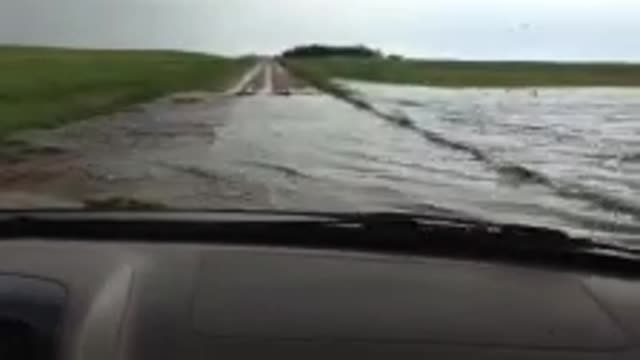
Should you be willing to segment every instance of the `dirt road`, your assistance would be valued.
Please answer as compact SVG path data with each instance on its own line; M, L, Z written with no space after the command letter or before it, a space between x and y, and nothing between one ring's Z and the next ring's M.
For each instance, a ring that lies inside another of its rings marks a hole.
M323 211L405 211L425 213L441 208L499 221L518 222L564 229L581 236L601 236L618 240L637 239L639 228L636 194L638 187L637 137L630 136L638 127L634 116L640 107L636 90L593 90L577 93L564 90L547 90L532 102L527 91L437 89L351 82L346 85L384 113L405 115L411 126L362 110L306 86L273 61L264 60L251 70L224 94L198 92L174 95L113 114L57 129L22 133L0 148L0 208L40 208L45 207L259 209ZM627 144L626 157L610 158L609 150ZM575 174L584 174L586 180L577 184ZM583 144L610 144L599 149ZM572 109L569 122L564 116L567 110Z
M313 93L273 61L264 61L256 66L227 94L199 92L179 94L130 108L115 114L77 123L54 130L30 131L15 136L0 151L0 207L7 208L98 206L116 204L151 206L222 208L254 207L270 207L269 191L264 184L243 173L219 173L215 165L210 163L221 129L234 121L234 112L245 105L240 95L249 95L258 97L293 96Z
M270 61L266 61L261 63L248 74L237 86L230 90L230 93L242 96L259 95L277 95L286 96L291 95L316 94L316 92L301 80L294 77L289 72L276 62Z

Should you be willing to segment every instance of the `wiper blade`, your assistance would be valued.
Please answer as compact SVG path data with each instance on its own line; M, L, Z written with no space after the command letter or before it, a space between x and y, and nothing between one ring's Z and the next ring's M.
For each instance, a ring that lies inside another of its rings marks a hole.
M541 227L513 224L502 224L444 210L437 209L421 214L398 212L360 212L352 213L279 211L269 210L188 210L150 211L97 211L53 210L26 210L10 211L0 209L0 223L5 226L0 231L7 230L7 225L47 224L63 226L67 224L95 224L102 234L107 230L103 227L108 223L116 223L124 226L128 224L165 224L176 227L181 224L228 225L240 223L244 225L266 225L284 228L291 226L303 225L381 233L400 233L415 232L417 236L436 232L446 232L488 237L493 242L508 238L503 246L515 246L562 248L597 248L613 250L638 252L639 251L607 243L601 243L585 238L572 238L562 231ZM21 226L23 231L37 231L40 227ZM233 231L242 231L240 227Z
M567 248L583 247L595 244L589 239L582 239L570 237L562 231L541 227L513 224L501 224L471 217L464 217L449 215L431 215L396 213L364 213L342 215L328 225L337 226L360 226L364 229L375 230L386 230L399 231L403 229L415 231L424 236L435 231L444 231L461 233L469 236L473 235L489 237L494 241L508 237L509 241L505 246L510 246L515 244L538 247ZM528 241L533 237L536 241Z
M463 258L537 264L548 266L574 267L595 271L611 270L617 273L640 275L640 251L613 244L596 242L590 239L573 238L561 231L531 226L499 224L470 217L459 216L453 213L439 212L419 215L407 213L328 213L253 211L231 211L111 212L96 211L0 212L0 238L10 239L39 237L63 240L70 239L116 241L149 241L154 243L178 241L246 245L320 248Z
M443 231L450 232L461 232L478 242L487 239L493 243L497 243L505 247L513 247L564 250L594 250L614 252L623 254L640 256L640 249L628 247L620 244L598 241L588 238L572 237L563 231L544 227L516 224L503 224L470 217L464 217L441 215L436 216L432 215L393 213L374 213L372 214L352 214L341 217L339 224L343 225L347 224L354 225L359 224L366 227L396 229L400 227L409 227L425 235Z

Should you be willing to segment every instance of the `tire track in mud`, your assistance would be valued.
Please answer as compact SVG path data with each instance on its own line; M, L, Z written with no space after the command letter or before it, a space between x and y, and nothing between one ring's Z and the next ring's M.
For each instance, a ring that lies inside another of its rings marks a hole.
M252 82L262 69L262 63L258 63L252 68L243 75L235 85L228 89L225 93L227 95L235 95L243 91Z
M315 95L319 93L305 82L293 76L285 68L275 61L270 60L266 60L255 68L241 85L236 87L231 93L240 96L271 95L283 96L302 95Z
M263 92L269 77L268 70L269 65L265 63L261 63L253 70L249 74L247 78L243 80L244 82L240 84L237 88L231 90L230 92L232 95L245 96L249 96L254 95L260 92Z

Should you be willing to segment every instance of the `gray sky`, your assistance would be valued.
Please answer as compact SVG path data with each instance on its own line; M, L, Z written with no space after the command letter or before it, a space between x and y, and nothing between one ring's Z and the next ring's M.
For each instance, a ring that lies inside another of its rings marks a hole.
M97 47L156 48L186 49L231 54L252 52L274 53L295 44L314 42L347 44L362 43L411 56L480 59L623 60L640 62L640 1L635 0L283 0L0 0L0 42Z

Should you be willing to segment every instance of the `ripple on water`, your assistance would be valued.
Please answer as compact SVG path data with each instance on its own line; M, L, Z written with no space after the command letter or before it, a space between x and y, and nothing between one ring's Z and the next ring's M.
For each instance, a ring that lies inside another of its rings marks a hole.
M448 208L460 211L477 211L478 199L482 199L482 215L496 214L499 218L511 204L509 219L524 223L548 224L549 217L555 217L564 229L582 234L588 233L610 238L640 238L640 183L631 179L640 179L640 155L637 138L628 134L640 133L640 121L627 121L640 111L640 89L543 89L534 100L523 90L505 91L501 89L444 89L410 86L393 86L355 82L348 85L358 90L361 97L371 104L377 114L399 129L423 137L424 164L432 160L427 152L434 146L451 153L450 162L439 158L436 165L449 170L451 191L476 192L469 202L460 197L449 197ZM454 153L464 153L482 166L469 166L469 161L460 161ZM460 181L455 176L460 173L472 174L478 183ZM420 201L428 203L439 198L425 190ZM547 206L542 200L561 207L543 214L538 210ZM408 175L428 178L434 174L427 171L411 171ZM530 185L540 188L545 196L528 195ZM488 192L489 181L495 181L494 190ZM499 190L503 186L513 187L508 191ZM438 171L438 177L448 173ZM610 191L622 187L624 191ZM407 167L416 167L408 162Z

